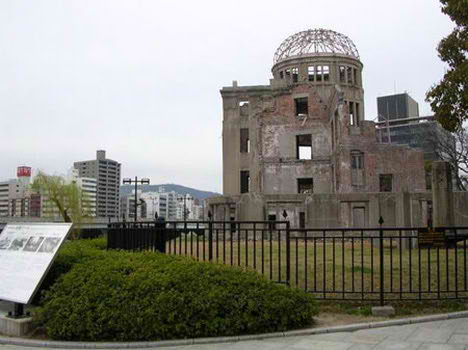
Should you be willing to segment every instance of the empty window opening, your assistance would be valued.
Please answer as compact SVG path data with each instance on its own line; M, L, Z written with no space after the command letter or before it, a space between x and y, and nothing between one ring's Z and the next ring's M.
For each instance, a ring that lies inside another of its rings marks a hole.
M296 115L307 115L308 113L308 98L306 97L304 98L296 98L295 101Z
M247 101L240 101L239 104L240 115L243 116L248 116L249 110L249 102Z
M297 179L298 189L298 193L301 194L309 194L313 193L313 178L304 178L300 179Z
M352 169L363 169L364 167L364 155L362 152L358 151L354 151L352 152L351 153L351 161Z
M236 231L236 223L234 222L235 220L235 216L232 216L232 214L229 215L231 215L230 218L231 223L230 225L231 233L235 233Z
M351 84L353 83L352 78L352 67L347 67L347 83Z
M292 69L292 78L293 82L298 82L298 69L299 68L295 67L293 68Z
M355 68L353 68L353 75L354 83L356 84L358 80L357 77L357 69Z
M304 227L305 229L305 212L300 212L299 215L299 228L303 229Z
M314 81L315 79L315 66L309 66L308 69L308 80L310 81Z
M391 174L380 174L379 177L379 182L380 192L392 192L393 190L393 175Z
M291 68L290 70L289 68L285 70L285 76L287 80L289 80L291 76Z
M323 67L323 80L325 81L329 81L329 67L330 66L326 65L324 66Z
M305 134L307 135L297 135L296 138L296 143L297 147L296 151L297 155L297 159L304 160L311 160L312 158L312 144L311 142L312 138L310 134Z
M241 171L240 173L241 179L240 178L241 185L241 193L248 193L250 189L250 178L249 171Z
M282 71L279 72L280 79L284 79L284 72Z
M356 126L355 119L354 106L354 102L349 102L349 111L350 121L350 125L354 126L355 124Z
M276 224L274 223L276 220L276 215L274 214L269 214L268 217L268 221L272 221L272 223L269 223L269 229L271 230L275 230L276 228Z
M250 151L249 128L241 128L240 131L240 152L243 153L249 153Z
M316 75L316 81L322 81L322 66L317 66L316 69L317 70Z
M345 66L340 66L339 69L339 81L343 83L346 81L345 78Z

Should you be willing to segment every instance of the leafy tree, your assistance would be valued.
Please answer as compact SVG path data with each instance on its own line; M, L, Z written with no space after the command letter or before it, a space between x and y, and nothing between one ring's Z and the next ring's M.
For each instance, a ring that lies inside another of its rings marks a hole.
M442 80L431 88L426 94L426 101L430 103L437 119L445 129L452 131L461 130L463 121L468 119L468 61L467 57L468 53L468 0L440 0L442 7L442 12L450 17L455 22L456 26L450 35L441 40L438 46L437 50L442 61L448 64L448 68Z
M74 182L67 183L64 178L60 176L50 175L40 172L35 178L30 188L44 196L46 203L50 205L51 209L56 209L62 217L65 222L76 224L75 228L79 231L79 227L83 219L89 214L89 202L78 186Z

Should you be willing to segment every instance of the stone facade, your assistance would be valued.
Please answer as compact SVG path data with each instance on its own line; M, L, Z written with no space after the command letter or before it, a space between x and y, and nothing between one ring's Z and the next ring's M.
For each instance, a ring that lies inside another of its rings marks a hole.
M222 88L223 110L223 196L210 199L209 204L216 220L282 220L281 214L285 209L293 227L353 227L376 226L381 214L389 226L406 224L421 226L427 218L432 194L426 192L423 150L378 142L375 123L365 120L362 75L363 65L356 50L345 49L354 45L348 38L333 32L320 30L297 33L303 42L297 43L298 47L313 40L326 40L311 50L288 56L284 51L275 54L276 61L272 69L273 78L267 86L240 86L234 81L232 86ZM330 40L336 40L338 35L348 41L343 48L330 47Z

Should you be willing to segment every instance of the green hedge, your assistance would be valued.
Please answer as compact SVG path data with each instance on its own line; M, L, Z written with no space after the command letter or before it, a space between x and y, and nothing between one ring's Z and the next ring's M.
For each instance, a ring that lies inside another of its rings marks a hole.
M37 309L36 320L46 328L50 338L65 340L98 341L108 340L134 341L232 335L279 331L310 325L318 311L316 303L309 294L268 281L256 273L216 264L197 262L189 258L170 256L158 253L133 253L118 251L109 251L95 259L85 259L75 264L71 270L62 276L46 294L44 305Z
M59 277L66 273L76 264L90 258L99 258L104 256L107 245L107 242L105 238L97 238L99 239L69 241L65 242L59 251L57 256L51 268L47 274L33 300L33 304L38 305L42 303L42 298L47 290L57 281Z

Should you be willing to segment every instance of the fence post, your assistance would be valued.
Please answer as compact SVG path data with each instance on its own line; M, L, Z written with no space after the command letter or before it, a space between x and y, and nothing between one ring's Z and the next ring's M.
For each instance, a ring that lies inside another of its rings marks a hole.
M384 221L381 215L379 221L380 228L379 233L379 242L380 247L379 251L380 257L380 306L384 306L384 259L383 234L382 225Z
M209 224L208 241L209 246L208 248L209 252L208 253L208 257L209 261L212 261L213 259L213 219L211 211L209 211L208 214L209 221L208 226Z
M289 219L286 223L286 283L289 287L290 283L290 224ZM283 213L283 216L286 221L287 216L287 212L284 209ZM281 237L278 238L281 239Z

